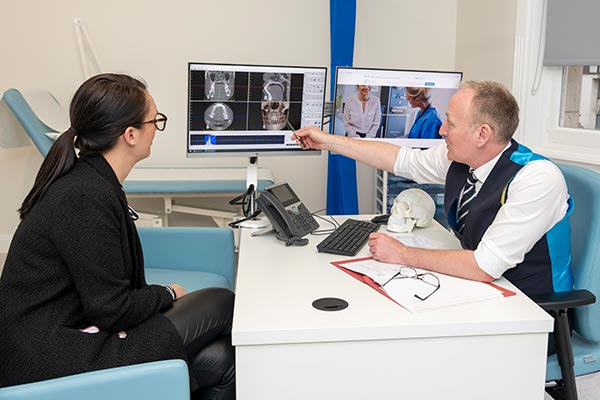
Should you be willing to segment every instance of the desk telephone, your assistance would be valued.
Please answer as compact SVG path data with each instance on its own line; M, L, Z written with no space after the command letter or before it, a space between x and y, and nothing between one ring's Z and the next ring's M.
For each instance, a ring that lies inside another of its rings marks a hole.
M302 237L317 229L319 225L315 219L310 213L287 183L267 187L256 200L258 208L265 214L275 230L277 239L285 242L286 246L295 245L302 246L308 244L308 239Z

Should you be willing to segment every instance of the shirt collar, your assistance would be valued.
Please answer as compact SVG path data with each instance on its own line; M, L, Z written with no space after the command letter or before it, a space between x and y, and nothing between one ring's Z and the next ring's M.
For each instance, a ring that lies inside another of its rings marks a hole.
M479 183L483 184L486 180L494 167L503 153L511 146L512 142L509 142L502 151L498 153L499 154L486 163L479 167L473 170L473 172L477 178Z

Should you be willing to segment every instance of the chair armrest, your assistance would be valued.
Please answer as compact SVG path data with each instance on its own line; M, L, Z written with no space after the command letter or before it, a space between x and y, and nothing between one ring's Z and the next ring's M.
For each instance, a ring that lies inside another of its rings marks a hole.
M530 298L546 311L557 310L566 310L572 308L595 303L596 297L588 290L583 289L581 290L576 290L543 294L532 296Z
M4 400L26 400L35 399L54 400L75 399L97 400L112 399L151 399L162 400L167 399L188 400L190 396L189 387L189 377L186 363L182 360L166 360L101 370L38 382L14 386L0 389L0 397Z
M141 227L138 231L142 244L145 266L149 268L210 272L224 276L232 283L234 282L235 266L235 257L233 231L228 228L200 227L177 227L145 228Z

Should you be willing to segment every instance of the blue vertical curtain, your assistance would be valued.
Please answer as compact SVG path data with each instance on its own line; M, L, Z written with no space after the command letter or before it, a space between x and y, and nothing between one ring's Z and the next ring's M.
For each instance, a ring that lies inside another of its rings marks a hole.
M330 27L331 69L331 101L335 95L335 80L336 66L352 66L354 47L356 11L356 0L330 0ZM340 155L329 153L328 164L327 203L327 215L351 215L358 214L358 201L356 171L356 161ZM332 114L331 121L336 117Z

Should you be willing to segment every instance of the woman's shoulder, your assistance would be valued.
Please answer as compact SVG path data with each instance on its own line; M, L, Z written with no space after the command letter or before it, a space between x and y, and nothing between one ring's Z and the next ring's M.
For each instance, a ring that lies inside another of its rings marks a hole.
M54 182L49 190L49 194L53 193L55 197L63 201L75 200L82 197L88 198L93 197L106 200L118 200L117 194L111 185L99 174L91 167L85 163L81 162L77 162L71 170Z

